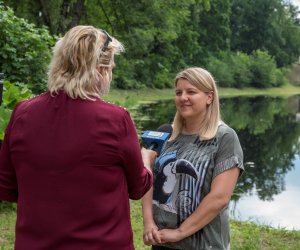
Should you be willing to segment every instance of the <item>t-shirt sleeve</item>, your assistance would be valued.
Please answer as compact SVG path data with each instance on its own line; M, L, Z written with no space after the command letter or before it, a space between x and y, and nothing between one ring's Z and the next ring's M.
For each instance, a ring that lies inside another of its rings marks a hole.
M11 160L11 156L9 144L10 142L10 137L12 126L14 120L15 112L17 108L17 106L16 106L7 127L5 132L5 136L1 147L0 154L0 200L4 201L15 202L17 201L18 197L18 188L16 174L14 167Z
M236 167L240 168L241 170L241 174L244 170L243 161L243 153L242 148L240 142L236 133L233 129L228 127L219 139L220 139L219 144L218 150L216 154L215 161L215 166L213 174L213 178L214 177L223 172L231 168Z
M139 142L136 129L132 120L127 110L125 110L124 118L122 127L121 131L119 151L123 162L123 165L127 181L129 196L132 199L140 199L150 188L153 182L152 172L151 174L145 167L142 159Z

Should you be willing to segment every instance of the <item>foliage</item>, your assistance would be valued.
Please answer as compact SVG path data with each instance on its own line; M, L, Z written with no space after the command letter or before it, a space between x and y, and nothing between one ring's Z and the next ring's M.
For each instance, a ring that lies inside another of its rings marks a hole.
M45 74L45 68L49 61L50 48L53 44L53 39L43 25L47 26L52 34L60 36L70 28L78 24L88 24L104 29L124 43L126 50L125 54L116 58L117 67L114 73L113 87L122 89L167 88L173 85L173 80L177 72L189 66L200 66L209 68L218 81L220 86L243 88L248 87L263 87L280 86L286 82L286 72L282 68L287 67L298 59L300 52L300 27L299 10L287 1L279 0L171 0L164 1L150 0L131 1L127 0L105 1L93 0L88 1L80 0L29 1L5 0L3 2L13 8L17 16L24 17L38 26L29 25L25 20L12 16L12 10L1 7L2 12L7 14L16 27L6 26L2 28L1 34L8 30L12 41L3 41L3 49L0 42L0 55L9 55L5 68L8 79L13 82L18 81L28 83L35 93L44 90ZM33 42L31 34L38 37L38 41ZM40 41L42 36L44 40L42 50ZM272 67L271 71L263 71ZM34 45L36 49L31 50Z
M242 51L249 54L256 50L265 50L274 58L278 66L281 67L286 66L296 61L300 53L300 27L299 10L294 6L286 1L280 0L232 0L232 13L230 17L231 29L231 49L235 51Z
M241 88L248 87L251 85L251 81L253 77L252 72L248 69L250 69L250 57L246 54L242 52L238 52L234 54L233 53L230 57L230 61L229 62L233 70L233 76L234 82L232 86L234 87Z
M29 89L26 85L20 83L12 85L9 81L4 81L4 91L3 96L2 103L0 107L0 141L3 140L4 136L4 132L8 123L13 109L17 103L25 99L27 99L33 96L32 92Z
M34 23L40 27L47 26L52 34L60 34L65 33L65 31L79 23L80 20L83 15L86 14L85 9L85 2L88 3L88 1L80 0L56 0L52 1L40 0L24 0L20 1L4 0L3 2L11 7L15 10L16 15L24 18L30 22Z
M241 88L248 87L252 86L258 88L263 88L278 87L283 85L287 83L287 78L288 70L276 68L276 64L274 60L267 52L258 50L249 55L241 52L234 53L229 51L225 52L221 52L215 57L211 56L208 61L207 68L212 74L216 79L219 86L224 87L234 87Z
M253 76L252 83L253 86L259 88L264 88L272 86L275 86L276 81L275 74L276 67L276 63L272 57L266 52L265 51L257 50L252 53L250 68L251 71Z
M199 17L198 25L194 27L199 33L199 42L204 48L212 53L216 53L217 52L226 50L230 48L230 36L231 32L230 27L231 2L231 0L210 0L209 9L201 8L199 13Z
M222 87L228 87L233 86L234 82L233 74L233 70L234 70L231 65L224 61L220 59L213 57L211 57L207 66L207 68L212 74L215 78L218 85Z
M0 4L0 69L5 75L6 79L12 82L22 82L28 84L34 92L39 92L45 89L46 76L46 72L50 58L50 46L52 46L54 41L52 36L48 32L46 28L38 28L34 25L29 23L23 19L15 16L13 11L11 8L5 7Z
M95 25L102 24L102 28L106 29L122 41L124 42L127 51L122 58L117 58L117 67L114 77L114 86L125 89L132 88L138 88L142 86L161 88L167 87L171 85L170 81L174 78L176 72L187 65L183 59L192 53L191 49L197 44L193 36L188 34L184 37L192 41L192 47L187 46L189 40L178 46L178 40L182 40L181 36L187 28L190 15L190 7L193 1L140 1L139 3L127 1L104 1L95 9L96 1L91 1L94 3L86 6L87 13L91 13L86 16L85 22Z

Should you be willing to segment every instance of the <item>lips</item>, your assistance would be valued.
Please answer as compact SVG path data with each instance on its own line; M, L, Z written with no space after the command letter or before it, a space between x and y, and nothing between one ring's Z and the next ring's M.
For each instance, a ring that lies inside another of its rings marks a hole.
M193 105L181 105L180 107L184 109L184 108L188 108L192 106Z

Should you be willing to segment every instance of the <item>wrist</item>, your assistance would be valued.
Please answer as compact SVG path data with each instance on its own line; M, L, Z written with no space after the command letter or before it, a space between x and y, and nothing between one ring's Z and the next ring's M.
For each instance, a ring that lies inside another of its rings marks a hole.
M144 226L147 225L156 225L156 224L153 219L154 218L149 218L145 219L144 217L143 222Z
M178 236L179 240L181 240L189 236L186 231L185 229L184 231L184 229L180 227L176 229Z

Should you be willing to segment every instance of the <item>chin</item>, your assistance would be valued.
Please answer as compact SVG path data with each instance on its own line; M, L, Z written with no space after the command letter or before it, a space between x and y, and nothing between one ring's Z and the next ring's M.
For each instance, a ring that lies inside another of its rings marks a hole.
M180 112L181 117L185 119L191 117L192 115L190 113L186 112Z

